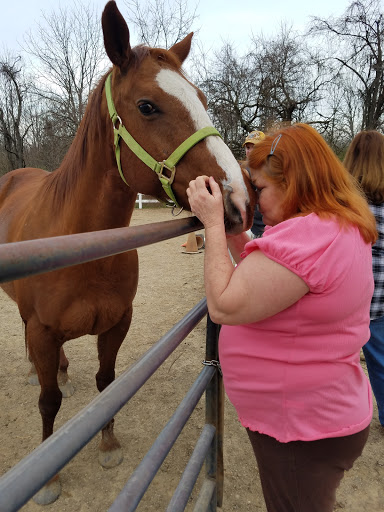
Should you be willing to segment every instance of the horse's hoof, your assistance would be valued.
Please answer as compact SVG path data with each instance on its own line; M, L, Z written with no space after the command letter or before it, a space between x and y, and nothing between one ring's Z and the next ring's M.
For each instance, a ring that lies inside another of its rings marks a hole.
M123 452L121 448L116 448L110 451L103 451L99 450L99 455L98 459L101 466L108 469L117 466L122 462L123 458Z
M64 385L60 385L59 388L62 394L63 398L67 398L73 395L75 390L74 386L73 385L69 379Z
M57 478L49 482L33 496L33 501L40 505L47 505L52 503L57 500L60 495L61 491L61 486L59 478Z
M33 386L38 386L40 385L38 377L36 373L32 373L28 375L28 383Z

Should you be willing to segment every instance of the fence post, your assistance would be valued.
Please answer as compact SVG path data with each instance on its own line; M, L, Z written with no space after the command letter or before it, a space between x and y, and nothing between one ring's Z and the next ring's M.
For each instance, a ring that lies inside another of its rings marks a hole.
M209 512L216 512L217 506L221 508L223 499L223 480L224 476L223 459L223 436L224 414L224 395L221 371L217 370L206 390L206 422L215 426L216 430L211 446L206 458L206 479L216 481L216 485L210 505ZM218 338L221 326L213 323L208 314L207 319L206 354L206 361L218 361Z

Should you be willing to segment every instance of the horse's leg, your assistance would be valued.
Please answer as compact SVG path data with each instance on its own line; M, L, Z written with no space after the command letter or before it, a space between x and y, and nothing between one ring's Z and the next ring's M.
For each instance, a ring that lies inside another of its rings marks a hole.
M60 353L59 370L57 375L57 379L59 387L63 397L65 398L69 397L73 395L75 390L73 385L68 375L67 371L69 364L69 362L64 352L63 346L60 349Z
M32 362L30 354L28 356L30 363L30 369L28 375L28 382L30 385L37 386L40 384L39 381L37 373L36 368L33 362Z
M68 375L67 371L69 363L62 346L60 349L60 357L59 370L57 376L58 384L64 398L69 397L73 395L75 390L73 385ZM29 359L31 364L28 376L28 383L32 385L39 385L39 381L37 373L36 368L29 354Z
M28 351L28 357L30 364L30 368L27 379L29 384L34 386L38 386L40 384L39 382L37 373L36 368L33 362L32 361L30 353ZM26 335L27 324L26 322L23 318L24 328L25 344L27 348L28 346L27 337L26 339L27 333Z
M41 387L39 402L39 408L42 419L42 442L52 434L53 430L54 421L61 404L62 399L62 395L57 382L57 375L59 367L60 355L60 345L52 334L48 329L41 325L37 318L32 318L27 325L27 340L30 357L35 367ZM39 504L44 505L54 502L60 494L61 490L59 475L57 474L33 497L34 501Z
M132 314L132 308L125 315L120 322L108 331L98 336L98 355L100 364L96 379L97 387L100 392L104 390L115 378L115 364L118 351L128 331L131 322ZM123 454L120 444L115 436L113 431L114 423L114 419L111 419L102 430L102 438L99 447L99 463L106 468L110 468L120 464L123 459Z

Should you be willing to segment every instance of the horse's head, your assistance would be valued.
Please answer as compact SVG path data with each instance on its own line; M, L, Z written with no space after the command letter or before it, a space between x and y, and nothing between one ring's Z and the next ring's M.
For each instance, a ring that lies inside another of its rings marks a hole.
M102 18L105 48L110 60L114 65L112 73L106 82L109 113L115 126L114 137L118 147L117 159L124 179L133 190L165 200L170 197L182 207L190 209L186 193L190 181L199 175L212 175L219 184L223 192L225 211L226 228L229 233L238 233L251 226L255 198L248 180L244 178L241 168L229 149L214 128L206 110L206 101L202 92L185 78L181 70L181 65L190 52L192 33L168 50L143 47L130 48L128 28L114 1L110 1L105 7Z

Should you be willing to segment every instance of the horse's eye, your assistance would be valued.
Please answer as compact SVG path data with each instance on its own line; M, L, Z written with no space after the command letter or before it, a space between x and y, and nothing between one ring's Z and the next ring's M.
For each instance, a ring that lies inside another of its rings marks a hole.
M147 102L139 105L138 107L141 113L146 116L150 115L156 112L157 110L151 103Z

